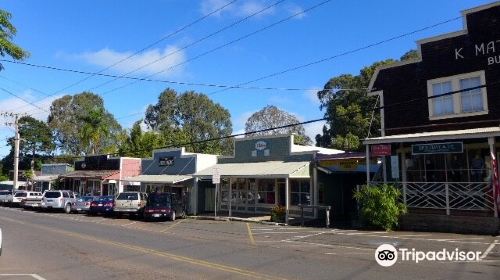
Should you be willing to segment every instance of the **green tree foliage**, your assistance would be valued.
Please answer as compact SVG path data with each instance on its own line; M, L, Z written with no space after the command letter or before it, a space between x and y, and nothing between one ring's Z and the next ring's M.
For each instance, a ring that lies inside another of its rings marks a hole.
M26 59L29 55L29 53L21 48L21 47L17 45L12 41L17 32L16 27L10 22L12 15L8 12L4 10L0 9L0 56L5 57L3 56L8 55L14 59L19 60ZM0 63L0 70L3 70L3 65Z
M48 155L55 149L55 145L53 144L52 137L50 130L48 126L45 122L35 119L29 116L24 116L19 119L19 133L21 138L20 147L20 151L22 155L27 155L31 154L31 158L34 164L36 154Z
M293 124L300 122L296 116L278 108L272 105L269 105L251 115L247 120L245 124L245 132L250 132L255 131ZM296 134L295 140L296 144L308 145L312 142L309 137L305 134L305 129L303 125L294 126L256 133L251 135L263 135Z
M54 140L59 150L64 153L74 155L106 153L116 151L118 143L118 135L123 131L113 115L105 110L103 99L97 95L89 92L84 92L73 96L67 95L53 101L48 119L48 125L52 129Z
M387 60L376 62L369 66L361 69L359 75L344 74L332 78L325 84L324 89L317 93L320 103L320 109L325 110L325 117L328 118L327 123L323 128L323 133L316 136L316 145L326 147L331 147L348 151L358 151L362 149L362 145L361 141L369 135L372 136L380 136L380 118L378 110L374 110L377 98L367 96L367 89L371 79L377 67L379 67L397 62L397 60L387 59ZM402 55L401 60L418 59L418 51L412 50Z
M146 111L145 122L149 129L161 133L165 140L165 145L170 146L177 146L184 143L188 143L226 136L232 134L232 125L229 111L219 104L215 103L211 100L205 94L189 91L179 94L174 89L167 89L159 95L158 102L154 105L150 105ZM194 152L212 153L215 154L228 152L232 146L230 140L222 140L220 141L210 141L189 145L185 148L189 151Z
M156 131L143 131L141 127L142 120L138 120L133 126L130 130L130 133L125 135L125 140L122 144L119 149L119 154L125 156L139 157L143 158L147 157L151 157L153 148L163 147L166 143L166 139L160 132Z
M398 225L399 217L407 212L407 208L404 204L399 202L399 200L401 193L398 189L391 185L385 184L381 186L364 186L354 193L354 197L361 206L361 214L371 224L389 231Z

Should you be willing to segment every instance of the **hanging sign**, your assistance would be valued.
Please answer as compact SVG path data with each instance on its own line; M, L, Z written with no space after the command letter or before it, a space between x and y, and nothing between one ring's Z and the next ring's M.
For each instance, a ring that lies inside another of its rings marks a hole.
M394 179L399 179L399 158L396 154L396 156L391 156L391 177Z
M391 154L391 144L381 144L377 145L372 145L371 148L371 155L374 156L390 156Z
M416 144L412 145L412 153L413 155L424 154L436 154L459 153L463 153L463 142L448 142L444 143L440 143L420 144Z

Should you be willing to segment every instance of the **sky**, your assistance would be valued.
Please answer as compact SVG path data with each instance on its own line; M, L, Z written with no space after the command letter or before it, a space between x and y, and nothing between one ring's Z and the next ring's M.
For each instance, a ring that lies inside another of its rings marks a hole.
M0 8L12 13L11 21L19 31L13 41L31 53L25 63L75 70L162 80L171 83L135 81L53 70L3 62L4 69L0 72L0 91L0 112L26 113L38 119L46 121L51 102L59 97L90 91L103 97L106 109L111 112L124 128L130 128L134 122L144 117L144 112L148 105L155 104L160 93L169 86L179 92L191 90L204 93L230 111L234 133L243 133L245 122L250 115L268 105L274 105L304 121L323 117L316 94L330 78L343 74L357 75L360 69L377 61L390 58L398 59L406 52L417 47L417 40L463 29L462 18L368 48L363 47L461 16L462 10L493 2L476 0L425 0L415 1L381 0L376 1L294 0L115 0L52 0L48 1L28 0L0 0ZM3 118L0 127L0 157L7 155L10 149L5 139L14 135L13 128L4 124L12 120ZM306 133L312 138L322 130L323 122L305 125ZM244 88L222 90L205 84L232 86L247 83ZM293 71L284 71L324 59L331 58ZM301 90L280 90L284 88Z

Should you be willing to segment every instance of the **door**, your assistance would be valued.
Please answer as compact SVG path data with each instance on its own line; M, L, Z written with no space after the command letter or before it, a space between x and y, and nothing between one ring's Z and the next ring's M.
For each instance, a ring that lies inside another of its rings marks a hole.
M210 212L214 212L215 210L215 188L205 188L205 207L204 211Z

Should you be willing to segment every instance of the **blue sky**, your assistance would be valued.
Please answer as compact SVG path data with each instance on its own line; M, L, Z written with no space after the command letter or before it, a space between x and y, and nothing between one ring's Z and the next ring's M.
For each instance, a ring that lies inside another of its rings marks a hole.
M491 2L474 0L439 0L405 1L391 0L369 1L331 1L321 6L254 35L196 59L197 56L304 10L325 0L286 1L198 43L195 42L272 4L278 0L238 0L221 11L104 72L116 75L124 74L168 54L167 58L130 74L137 77L144 77L164 71L150 78L183 82L235 85L292 67L332 56L459 16L462 10ZM29 63L96 72L164 37L193 21L230 2L230 0L151 0L147 1L65 0L38 1L34 0L1 0L0 7L12 13L12 21L19 31L14 41L30 52ZM168 86L179 91L191 90L211 94L219 89L202 86L181 86L173 84L138 82L131 84L131 80L119 80L103 84L111 78L94 77L62 91L66 87L83 79L86 75L60 72L4 63L5 69L0 72L0 86L37 105L36 107L6 93L0 92L0 111L26 112L37 118L46 120L47 113L37 107L48 109L52 100L67 94L74 94L89 90L103 96L106 107L126 129L143 116L142 112L150 104L155 103L160 92ZM415 40L462 29L462 20L458 19L449 23L368 49L247 85L261 87L320 89L330 78L343 73L357 74L361 68L383 59L398 58L408 50L416 48ZM232 89L209 96L216 102L230 110L235 134L243 131L245 121L251 114L267 105L275 105L298 116L301 121L323 117L314 90L295 91ZM13 135L13 129L0 126L0 157L6 155L9 150L4 139ZM321 131L322 123L306 125L306 131L311 137Z

